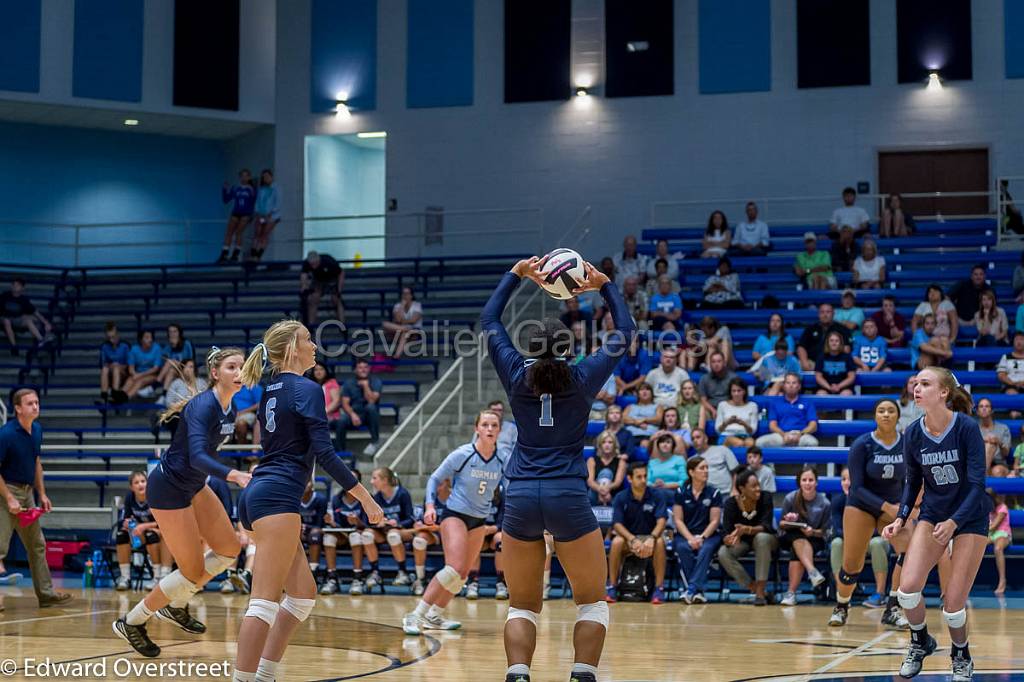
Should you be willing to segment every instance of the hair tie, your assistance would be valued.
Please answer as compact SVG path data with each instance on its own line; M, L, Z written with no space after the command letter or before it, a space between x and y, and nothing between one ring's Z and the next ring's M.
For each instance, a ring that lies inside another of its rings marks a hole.
M261 369L265 371L268 361L268 352L267 348L265 344L261 342L257 344L257 348L261 349L262 365Z
M961 384L955 375L951 370L950 374L957 388L962 388Z

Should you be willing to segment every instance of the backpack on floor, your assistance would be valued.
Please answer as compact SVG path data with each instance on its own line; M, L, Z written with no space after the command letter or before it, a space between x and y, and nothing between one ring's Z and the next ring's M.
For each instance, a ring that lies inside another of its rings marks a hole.
M625 558L620 574L617 590L619 600L627 602L649 602L653 593L654 585L654 578L652 568L652 562L650 558L642 559L633 555Z

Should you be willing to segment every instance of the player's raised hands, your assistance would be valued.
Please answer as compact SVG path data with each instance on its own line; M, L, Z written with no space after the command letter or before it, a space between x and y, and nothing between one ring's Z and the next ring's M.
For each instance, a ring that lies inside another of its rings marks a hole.
M533 256L529 258L518 261L510 271L521 278L526 279L530 279L540 286L543 286L543 277L542 269L547 261L548 256L540 257Z
M591 291L596 291L600 290L602 286L610 281L608 276L593 266L590 262L584 261L584 270L586 279L577 288L573 290L573 294L579 294Z

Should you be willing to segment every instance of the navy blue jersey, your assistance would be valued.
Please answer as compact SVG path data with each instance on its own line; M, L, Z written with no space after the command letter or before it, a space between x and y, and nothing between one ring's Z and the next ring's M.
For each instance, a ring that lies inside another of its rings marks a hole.
M385 521L390 520L396 521L399 528L412 528L414 523L415 515L411 496L409 492L401 486L397 486L393 491L391 497L387 499L380 490L374 494L373 498L382 509Z
M122 525L124 520L129 519L134 519L137 524L150 523L154 522L154 518L151 510L148 501L138 501L133 493L129 491L119 512L118 523L119 529Z
M237 516L228 484L224 480L214 477L208 477L206 483L217 496L225 510L229 518L233 521L237 520Z
M296 374L286 372L275 376L263 392L257 415L261 426L263 452L258 466L252 474L256 477L273 474L289 478L304 487L312 477L314 460L345 490L353 488L358 482L350 470L338 456L332 443L326 414L323 390L316 382Z
M198 489L203 486L208 475L223 479L230 473L231 468L221 463L215 454L216 448L234 433L235 411L231 405L226 411L220 405L214 389L210 388L191 398L181 412L181 420L169 447L160 459L160 467L171 483L185 489Z
M299 512L302 524L307 527L322 528L324 524L324 518L327 512L327 499L321 492L314 492L309 502L301 502Z
M501 315L521 278L512 273L506 273L485 306L481 316L481 324L486 334L490 356L508 397L519 432L504 473L509 480L525 479L576 477L586 479L587 471L582 453L591 405L635 335L636 327L618 290L612 282L602 286L601 293L612 314L618 333L609 334L601 348L570 368L572 380L560 393L536 396L527 381L527 369L533 360L524 358L515 347L501 321Z
M339 493L332 497L331 504L332 514L335 525L341 528L364 528L369 525L361 504L356 498L351 497L351 503L348 502L344 493Z
M850 475L850 491L847 502L856 507L881 512L883 503L898 503L901 497L906 470L904 459L904 450L903 437L898 434L894 444L889 448L878 440L873 431L861 435L854 442L848 454L848 468Z
M981 517L987 517L992 507L990 498L985 494L985 447L979 426L975 420L960 413L954 413L953 418L941 436L935 437L924 428L924 416L911 424L904 432L904 457L906 464L906 478L899 516L905 520L909 516L923 483L925 489L921 507L921 519L935 524L951 518L960 527Z

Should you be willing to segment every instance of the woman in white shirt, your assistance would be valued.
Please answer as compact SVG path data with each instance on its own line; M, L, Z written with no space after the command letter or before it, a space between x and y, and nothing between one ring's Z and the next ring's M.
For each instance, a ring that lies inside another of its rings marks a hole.
M861 255L856 258L854 262L852 272L854 284L859 288L864 289L881 288L886 278L886 263L884 257L878 255L876 242L870 239L865 239L862 244Z
M716 210L710 215L702 242L702 258L719 258L726 253L731 244L731 234L726 217L722 211Z
M987 289L981 292L979 308L974 317L974 323L978 332L977 346L1008 345L1008 320L1004 309L997 305L996 296L993 290Z
M747 383L742 379L737 377L730 381L730 400L719 402L715 424L715 428L719 435L719 444L728 447L748 447L753 446L759 420L759 410L757 404L749 400L747 394Z
M930 284L927 288L925 301L919 304L915 310L911 325L912 333L916 333L917 329L923 324L924 316L930 313L934 314L936 321L936 325L933 336L944 337L948 339L951 346L955 341L958 333L959 321L954 304L946 298L942 289L938 284Z
M394 359L398 359L402 354L409 337L414 331L422 330L422 306L416 299L411 287L403 287L401 291L401 300L393 306L392 319L383 321L382 326L391 337L394 348L390 356Z

